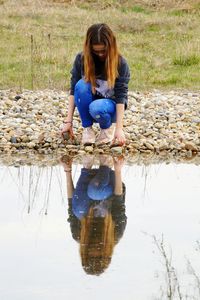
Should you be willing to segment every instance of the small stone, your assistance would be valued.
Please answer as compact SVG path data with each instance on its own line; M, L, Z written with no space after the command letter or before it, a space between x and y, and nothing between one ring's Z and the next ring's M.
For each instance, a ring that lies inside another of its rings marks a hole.
M160 123L156 123L154 124L155 128L161 129L162 127L163 129L163 125L160 121Z
M42 133L38 136L38 143L40 143L44 142L44 132Z
M25 135L21 137L21 139L23 143L27 143L30 142L30 138L27 136Z
M192 155L192 150L188 150L186 154L187 159L188 158L192 158L193 154Z
M28 142L30 143L27 143L28 148L30 149L35 147L37 145L33 142Z
M194 151L198 151L197 147L194 143L190 142L186 142L188 143L185 143L185 149L188 150Z
M64 132L62 135L64 140L68 141L70 138L69 132Z
M86 152L92 153L93 151L93 147L91 146L86 146L85 149Z
M29 127L27 129L26 127L26 132L31 133L34 131Z
M132 148L138 149L140 146L140 144L136 142L132 142L130 145L132 146Z
M36 124L32 124L31 123L30 128L34 130L35 129L37 128Z
M3 137L0 142L1 143L3 143L4 144L8 142L6 138Z
M45 137L45 142L51 143L52 142L52 138L51 137L47 137L46 139Z
M104 150L102 149L95 149L94 152L96 154L103 154L104 152Z
M137 109L135 105L133 105L130 107L130 111L135 112L137 111Z
M148 148L146 149L153 150L154 150L154 146L148 142L145 142L144 145Z
M66 145L66 149L73 149L77 147L74 145Z
M14 99L14 100L19 101L17 100L21 99L21 95L16 95Z
M82 150L78 150L78 154L81 155L85 155L86 153L86 151Z
M115 155L121 155L123 152L123 147L117 146L116 147L112 147L111 150L111 152Z
M10 142L13 143L17 143L17 138L13 136L10 138Z

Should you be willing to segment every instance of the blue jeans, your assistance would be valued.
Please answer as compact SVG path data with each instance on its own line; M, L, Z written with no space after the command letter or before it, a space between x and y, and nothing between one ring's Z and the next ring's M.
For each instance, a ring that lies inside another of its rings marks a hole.
M116 122L116 102L111 99L104 98L100 99L97 99L92 93L91 88L91 84L86 82L82 79L81 79L76 83L75 88L74 96L75 104L79 112L82 123L82 125L84 128L92 126L94 122L95 122L99 123L100 127L100 128L104 129L109 128L112 124L112 123Z
M80 176L73 194L72 201L72 210L74 215L79 219L81 219L86 216L91 206L93 201L104 201L108 199L114 192L115 179L113 170L106 166L100 166L99 169L90 169L82 168Z

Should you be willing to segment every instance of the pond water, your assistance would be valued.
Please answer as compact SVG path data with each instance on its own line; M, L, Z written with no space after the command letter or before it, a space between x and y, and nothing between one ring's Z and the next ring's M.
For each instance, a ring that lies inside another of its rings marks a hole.
M200 299L200 166L192 164L173 164L160 163L147 166L135 164L131 166L121 159L103 157L93 163L92 158L84 158L82 163L63 162L59 165L51 167L25 166L16 167L0 166L0 237L1 241L0 254L0 300L81 299L113 299L117 300L182 299Z

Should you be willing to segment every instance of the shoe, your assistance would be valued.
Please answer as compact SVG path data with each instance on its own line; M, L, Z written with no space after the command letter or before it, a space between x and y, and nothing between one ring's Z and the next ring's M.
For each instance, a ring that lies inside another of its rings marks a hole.
M113 140L114 136L114 134L115 126L113 125L112 124L109 128L105 129L101 129L100 133L96 140L96 145L101 145L109 143Z
M81 141L83 145L90 145L95 143L95 141L96 137L94 132L92 128L93 127L87 127L83 129L82 137L82 141Z

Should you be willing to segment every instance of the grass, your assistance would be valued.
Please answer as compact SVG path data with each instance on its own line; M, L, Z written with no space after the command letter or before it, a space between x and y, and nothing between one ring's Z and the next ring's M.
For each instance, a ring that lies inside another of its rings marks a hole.
M192 54L188 55L184 55L176 57L173 60L173 64L176 65L187 67L189 66L198 65L200 61L200 56L196 54Z
M122 12L126 13L128 12L141 13L145 14L149 14L152 12L148 9L147 9L144 7L137 5L133 5L135 6L130 6L126 7L125 5L125 7L123 6L120 8Z
M129 62L131 73L130 90L146 90L156 88L171 89L176 87L194 89L199 89L200 83L200 38L200 1L185 0L179 1L172 0L155 1L151 0L125 1L106 0L86 1L77 0L71 1L61 0L53 1L37 0L33 1L27 0L0 0L0 89L15 87L21 87L31 89L41 89L48 88L69 89L70 71L76 53L81 50L86 30L92 23L107 22L116 34L121 52Z

